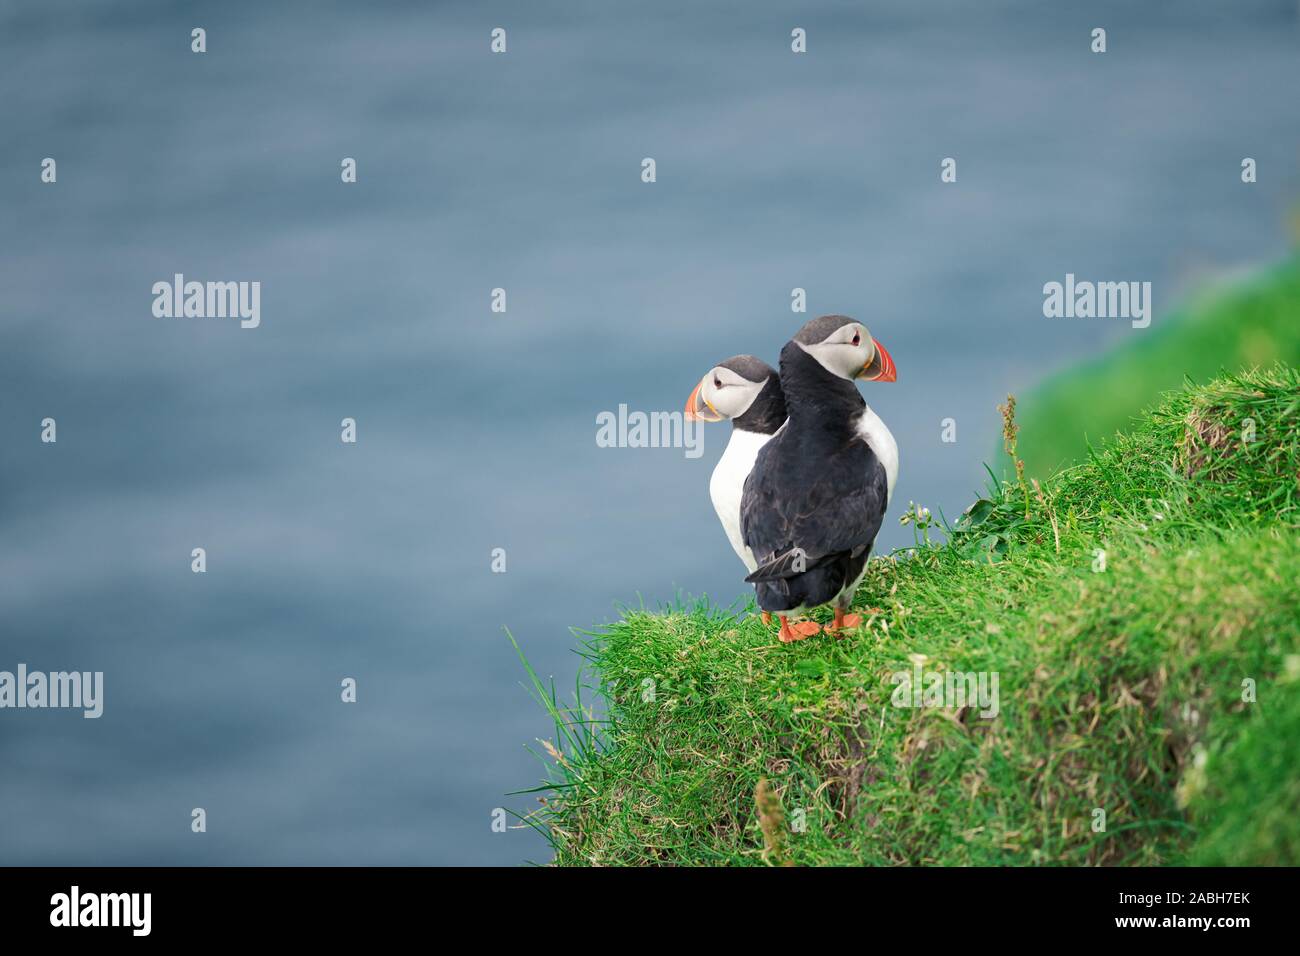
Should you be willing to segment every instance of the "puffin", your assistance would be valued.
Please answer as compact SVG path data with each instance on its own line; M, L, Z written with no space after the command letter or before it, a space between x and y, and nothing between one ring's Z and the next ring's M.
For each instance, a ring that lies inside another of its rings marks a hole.
M781 350L779 379L788 415L787 421L760 450L742 491L740 536L759 564L745 580L755 586L759 608L780 618L780 640L787 643L811 637L822 629L815 621L787 619L834 601L834 622L825 629L832 634L861 624L861 615L847 614L896 484L899 458L896 440L858 392L855 381L896 382L896 369L890 354L861 323L842 315L827 315L808 321Z
M737 355L716 365L697 383L687 399L684 413L687 420L713 422L731 419L731 437L711 476L709 487L710 498L729 542L749 573L755 571L758 565L751 550L743 543L740 526L741 498L745 484L759 451L786 421L786 408L778 372L764 361L752 355Z

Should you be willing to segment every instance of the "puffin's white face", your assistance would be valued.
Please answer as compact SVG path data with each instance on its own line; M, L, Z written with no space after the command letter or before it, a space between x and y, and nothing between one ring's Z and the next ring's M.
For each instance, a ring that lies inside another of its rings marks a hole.
M702 378L688 398L684 414L688 420L716 421L738 418L748 410L765 385L767 380L752 382L726 366L716 366Z
M796 338L795 342L828 371L837 376L850 381L861 378L873 381L891 382L897 380L893 362L888 353L873 338L861 323L847 319L843 324L834 328L820 341L806 343Z

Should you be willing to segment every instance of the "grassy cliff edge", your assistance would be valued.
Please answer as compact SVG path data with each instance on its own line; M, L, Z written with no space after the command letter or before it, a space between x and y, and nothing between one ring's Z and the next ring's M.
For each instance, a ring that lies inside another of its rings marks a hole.
M785 647L757 619L702 604L661 613L634 610L604 632L584 636L585 689L599 698L594 709L564 705L534 677L535 688L556 720L556 737L544 743L550 772L542 808L527 819L551 838L557 864L1300 864L1300 594L1300 428L1300 373L1282 364L1171 392L1129 430L1081 463L1037 484L1002 483L961 517L947 542L872 561L855 605L881 611L843 641L823 636ZM998 681L996 716L971 701L923 697L919 688L960 673ZM916 693L899 693L919 675Z

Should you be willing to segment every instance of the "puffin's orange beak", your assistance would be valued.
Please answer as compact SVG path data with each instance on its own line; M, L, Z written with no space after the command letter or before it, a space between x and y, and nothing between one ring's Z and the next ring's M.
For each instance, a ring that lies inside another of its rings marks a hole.
M700 380L690 394L686 402L684 413L686 420L691 421L717 422L722 420L723 416L717 413L701 395L701 390L705 379Z
M875 347L875 354L870 362L865 365L859 374L860 378L875 382L896 382L896 368L891 356L879 341L873 339Z

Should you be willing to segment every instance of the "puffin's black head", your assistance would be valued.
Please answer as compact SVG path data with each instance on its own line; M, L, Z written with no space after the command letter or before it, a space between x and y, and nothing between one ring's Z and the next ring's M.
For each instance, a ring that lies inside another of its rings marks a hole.
M766 363L752 355L740 355L728 359L711 369L693 389L686 403L685 415L688 420L719 421L729 418L735 427L764 434L773 434L786 419L786 408L778 374Z
M842 315L827 315L810 320L796 334L786 348L796 347L813 358L826 370L839 378L851 381L857 379L879 382L892 382L896 380L896 371L892 358L882 345L874 339L861 323Z

